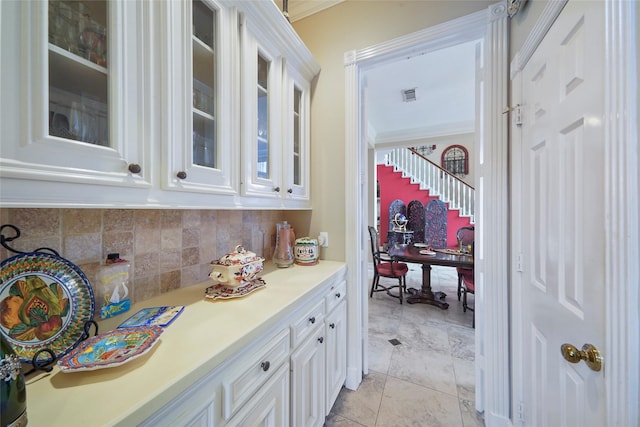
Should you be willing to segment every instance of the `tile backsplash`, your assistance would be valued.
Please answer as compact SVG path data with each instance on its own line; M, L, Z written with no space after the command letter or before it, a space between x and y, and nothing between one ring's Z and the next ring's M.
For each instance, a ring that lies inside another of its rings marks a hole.
M276 223L285 219L283 211L187 210L81 209L57 209L11 208L0 210L1 225L10 224L16 226L21 232L20 237L7 244L18 251L31 251L37 248L46 247L54 249L63 257L77 265L86 275L91 283L96 283L98 271L109 253L117 253L131 263L130 285L133 290L133 302L139 302L171 290L207 281L211 270L210 262L233 250L238 244L269 259L275 246ZM4 248L0 248L0 260L15 255ZM6 239L14 235L12 230L5 228L2 233Z

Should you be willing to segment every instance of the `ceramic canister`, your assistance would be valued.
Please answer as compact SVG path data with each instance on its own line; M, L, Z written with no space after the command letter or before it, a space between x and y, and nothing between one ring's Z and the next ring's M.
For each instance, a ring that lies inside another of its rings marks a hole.
M308 237L302 237L295 240L294 250L295 254L295 260L296 264L303 265L313 265L317 264L318 256L318 243L317 239L312 239Z

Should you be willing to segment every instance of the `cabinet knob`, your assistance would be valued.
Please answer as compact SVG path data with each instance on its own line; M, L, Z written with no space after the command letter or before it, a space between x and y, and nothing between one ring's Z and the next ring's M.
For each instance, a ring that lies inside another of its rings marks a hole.
M277 186L273 188L273 191L276 192L280 192L280 188L281 187Z
M311 324L314 324L316 320L315 317L312 317L308 319Z
M128 171L134 174L139 174L141 171L141 166L138 164L132 163L128 165Z
M270 367L270 362L268 361L266 361L261 363L261 368L262 368L264 372L268 371Z
M290 193L294 193L293 192L292 188L288 188L290 189L287 189L287 193L292 194Z
M332 323L329 325L331 329L335 329L335 323Z
M340 298L341 296L341 292L340 294L339 292L335 294L336 298Z
M319 337L318 340L319 343L323 343L324 339L323 337Z
M180 179L182 180L187 178L187 173L183 171L179 171L176 175L178 179Z

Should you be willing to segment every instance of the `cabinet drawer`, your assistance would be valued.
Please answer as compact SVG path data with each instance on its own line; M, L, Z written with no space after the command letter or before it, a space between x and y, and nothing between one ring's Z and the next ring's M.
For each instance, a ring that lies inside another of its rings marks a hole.
M324 321L324 300L321 300L303 313L305 314L301 316L291 325L292 343L292 348L296 348L316 327Z
M331 312L338 304L346 298L346 281L342 280L336 284L332 286L330 290L327 294L325 298L326 302L327 313Z
M252 396L289 357L290 348L289 343L289 331L285 329L268 340L266 344L256 349L250 348L241 351L239 355L246 354L250 356L242 357L230 366L230 373L223 381L223 415L226 420Z

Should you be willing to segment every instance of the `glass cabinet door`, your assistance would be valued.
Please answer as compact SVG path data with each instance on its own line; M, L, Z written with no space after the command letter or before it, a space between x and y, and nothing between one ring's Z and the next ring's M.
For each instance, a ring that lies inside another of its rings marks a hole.
M309 175L310 141L309 122L310 94L309 83L292 67L288 65L285 69L284 106L284 152L283 165L285 180L285 196L292 199L303 200L309 200Z
M256 150L257 154L256 161L256 173L258 178L267 179L271 178L269 156L269 76L270 62L258 53L257 58L257 102L256 106L257 112L257 131Z
M49 135L90 144L109 146L108 87L108 61L107 30L109 26L107 8L107 1L48 1L48 65L49 87Z
M238 144L233 145L233 126L237 124L237 113L233 110L237 99L232 99L233 87L231 76L236 71L232 60L221 61L221 58L232 58L232 47L239 36L228 30L237 20L232 9L226 8L217 0L155 1L154 6L163 10L161 24L162 32L159 42L161 46L160 61L165 72L161 79L161 91L165 99L160 107L163 117L160 127L163 150L164 169L162 179L163 188L178 191L225 194L237 194L239 183L237 159Z
M211 9L201 1L194 1L192 12L193 31L192 38L193 88L193 164L216 169L218 160L216 154L217 143L216 138L216 110L215 62L216 11Z

